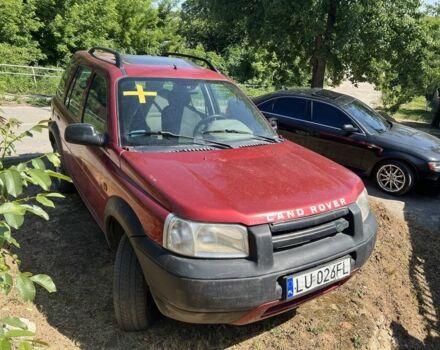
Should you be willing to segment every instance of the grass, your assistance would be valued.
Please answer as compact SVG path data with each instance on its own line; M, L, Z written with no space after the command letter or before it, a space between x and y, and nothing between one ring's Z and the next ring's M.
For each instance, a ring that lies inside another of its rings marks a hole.
M427 106L426 99L422 96L418 96L408 103L402 105L393 115L394 118L398 120L410 120L429 123L432 121L433 116L433 112L430 107Z

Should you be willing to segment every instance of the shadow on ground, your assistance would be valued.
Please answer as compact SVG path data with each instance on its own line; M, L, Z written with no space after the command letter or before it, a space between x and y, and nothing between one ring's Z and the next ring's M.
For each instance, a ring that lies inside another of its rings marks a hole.
M414 288L419 306L419 313L423 316L426 338L422 341L412 336L398 320L391 321L391 329L399 349L440 349L440 276L439 272L440 260L440 191L422 187L417 188L407 195L400 197L393 197L376 190L369 184L369 192L375 196L387 200L397 200L403 203L403 216L408 225L412 248L412 255L410 260L409 275Z
M113 258L111 253L107 248L103 235L76 193L57 203L57 208L50 212L51 220L46 222L29 215L28 222L21 231L21 254L26 257L22 270L43 271L53 277L58 287L58 292L53 294L38 293L35 302L40 311L46 315L48 323L83 349L125 349L158 348L192 349L223 348L239 343L258 334L271 329L286 321L293 316L293 312L249 326L237 327L222 325L193 325L162 318L148 331L136 333L124 333L118 329L113 315L112 294L112 278Z
M425 122L421 121L400 120L399 123L407 126L410 127L429 133L435 136L440 138L440 128L435 128L431 126L431 122L432 116L431 119L427 119Z
M421 121L423 121L429 123L432 121L433 115L434 114L432 111L421 108L400 108L398 112L399 112L399 114L406 118L411 119L417 118Z

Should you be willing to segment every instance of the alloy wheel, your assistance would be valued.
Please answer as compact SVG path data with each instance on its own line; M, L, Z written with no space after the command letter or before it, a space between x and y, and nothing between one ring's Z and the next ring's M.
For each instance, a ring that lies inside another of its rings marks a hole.
M401 168L396 165L392 164L386 164L381 166L377 172L377 182L384 191L393 193L401 191L405 187L407 180L405 173Z

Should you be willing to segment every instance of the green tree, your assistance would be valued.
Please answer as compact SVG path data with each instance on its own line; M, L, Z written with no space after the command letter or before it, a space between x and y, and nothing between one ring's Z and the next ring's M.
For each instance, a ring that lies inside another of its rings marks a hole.
M227 37L235 39L229 45L239 45L245 38L253 48L265 49L282 63L277 72L282 74L287 63L293 72L308 72L311 87L323 87L326 76L335 85L346 77L354 81L364 81L379 82L384 68L395 70L393 58L400 59L401 66L412 67L419 65L418 57L411 56L420 41L416 38L420 31L418 24L420 2L408 0L393 1L389 0L362 0L358 1L324 0L291 1L285 0L223 1L217 0L190 0L186 2L200 10L208 21L219 22L218 26L229 29L229 33L236 34L236 28L240 29L242 37L238 40L234 35ZM398 69L398 74L404 69Z
M56 15L50 25L51 31L54 39L55 51L54 57L57 62L66 62L72 53L78 50L89 48L96 45L105 46L114 46L114 39L119 29L116 5L116 1L98 0L89 1L87 0L68 0L64 2L63 10Z
M197 0L188 0L182 4L181 19L179 32L186 40L186 46L191 49L197 48L199 53L205 51L208 56L214 56L214 52L224 61L220 67L224 73L229 74L236 80L251 86L257 86L268 89L285 87L291 85L304 85L309 77L308 71L301 68L298 58L282 61L273 50L250 41L244 21L234 21L234 25L230 25L229 21L218 20L212 12L212 8L203 1Z
M39 47L38 42L33 39L32 34L39 30L42 25L35 14L35 1L31 0L27 1L17 0L1 0L0 5L0 62L5 63L26 64L33 63L44 57Z

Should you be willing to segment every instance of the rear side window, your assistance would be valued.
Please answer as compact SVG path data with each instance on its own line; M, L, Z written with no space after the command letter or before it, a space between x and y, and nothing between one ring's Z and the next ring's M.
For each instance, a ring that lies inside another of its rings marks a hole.
M75 78L67 95L66 101L66 105L67 109L71 111L73 115L79 118L80 117L81 103L84 92L87 87L89 79L91 75L91 70L86 67L80 67L77 71Z
M304 99L287 97L285 98L280 98L276 99L273 108L273 113L297 119L303 120L307 120L307 107L308 101Z
M86 100L84 113L83 122L88 123L94 126L97 131L101 132L105 132L107 128L107 115L108 111L107 106L107 81L103 76L96 74L94 77Z
M70 77L73 72L74 65L74 61L72 59L67 65L61 77L60 82L57 89L56 94L58 97L63 98L67 83L68 83Z
M336 128L341 129L344 124L353 124L353 122L342 112L336 108L330 105L318 102L313 102L313 114L312 121L319 124Z

